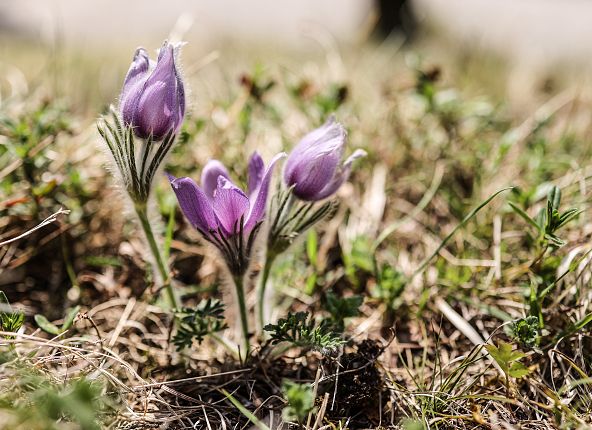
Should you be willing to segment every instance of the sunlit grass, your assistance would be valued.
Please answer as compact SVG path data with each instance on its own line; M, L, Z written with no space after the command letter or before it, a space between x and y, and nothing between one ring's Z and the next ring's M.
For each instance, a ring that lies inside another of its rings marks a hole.
M192 109L167 164L167 172L197 178L208 158L220 158L244 184L247 156L256 148L266 157L293 147L304 133L321 124L332 111L349 131L349 147L368 151L339 193L340 203L331 216L279 258L270 274L272 288L264 298L272 322L307 311L309 319L269 330L277 342L261 339L253 362L243 364L230 353L240 342L231 305L224 310L228 326L218 322L213 336L183 337L179 353L171 343L171 316L163 311L130 210L103 168L106 160L93 123L118 94L132 48L121 53L56 51L22 45L2 48L14 55L0 82L0 242L20 235L62 208L70 210L51 224L0 249L0 286L15 308L25 310L25 324L19 335L3 333L0 389L6 428L67 428L67 420L89 429L96 415L106 423L146 426L167 421L195 429L242 425L278 426L286 400L300 425L343 427L465 428L530 426L569 428L590 425L592 398L589 194L592 123L590 92L550 70L531 77L541 88L508 95L513 70L496 57L432 40L408 48L387 44L330 52L269 54L221 49L216 55L189 48L183 58ZM166 236L166 254L189 323L201 298L233 302L218 257L173 209L175 202L165 178L156 178L154 222ZM37 327L33 315L43 314L59 328L75 305L82 309L70 329L56 338ZM299 396L281 390L287 380L312 385L316 398L313 409L293 406ZM255 274L247 279L247 307L256 306ZM53 399L52 407L36 402L40 395Z

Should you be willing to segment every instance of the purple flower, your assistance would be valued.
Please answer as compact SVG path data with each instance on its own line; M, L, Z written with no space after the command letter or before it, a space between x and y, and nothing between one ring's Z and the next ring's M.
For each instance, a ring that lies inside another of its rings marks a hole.
M340 164L343 154L347 135L344 127L331 116L325 124L306 135L298 144L289 155L284 170L284 180L288 187L293 187L293 194L301 200L310 201L318 201L326 198L334 194L350 175L352 162L356 159L366 155L364 150L356 150L341 166Z
M284 152L275 156L267 168L259 155L255 153L250 157L248 173L248 193L244 192L231 181L227 170L218 160L209 161L202 172L201 187L190 178L178 178L168 175L172 187L175 192L181 208L188 221L209 241L216 245L222 252L229 263L231 270L240 272L246 269L244 262L248 260L251 246L259 227L264 219L271 179L274 167L278 160L284 157ZM232 267L235 262L238 267Z
M185 95L183 83L175 64L175 49L172 45L165 41L159 52L157 63L151 61L145 49L139 47L135 53L134 58L125 79L120 98L120 109L124 124L133 127L135 135L145 139L151 136L154 141L162 140L169 132L177 133L182 123L185 112Z

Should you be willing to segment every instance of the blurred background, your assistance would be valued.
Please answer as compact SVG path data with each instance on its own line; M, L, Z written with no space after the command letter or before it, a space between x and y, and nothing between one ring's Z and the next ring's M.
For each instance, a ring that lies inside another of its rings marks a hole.
M326 0L321 2L310 0L292 0L279 2L271 0L222 0L214 2L203 0L172 0L165 2L134 0L123 2L112 0L85 2L74 0L48 0L41 2L33 0L4 1L0 5L0 26L4 40L12 37L51 43L57 41L82 48L97 49L115 44L156 44L174 28L185 31L185 38L203 47L215 45L222 37L249 44L254 42L289 45L293 48L307 49L306 33L324 30L341 43L360 43L377 25L380 35L385 36L394 31L411 36L417 22L439 27L456 38L511 56L517 61L555 61L569 59L588 63L592 55L591 35L592 2L585 0L499 0L494 2L489 0Z
M493 59L503 62L507 73L502 94L521 102L523 92L530 93L546 83L550 73L579 71L589 68L592 57L592 2L584 0L497 0L365 0L294 0L278 2L273 0L222 0L214 2L203 0L172 0L165 2L134 0L123 2L116 0L85 2L74 0L28 0L4 1L0 5L0 73L12 81L34 82L37 76L58 71L68 71L75 66L81 69L89 58L95 60L88 74L75 73L87 81L89 74L97 78L96 85L88 89L105 104L113 97L113 82L124 73L134 48L141 45L155 51L165 37L189 41L183 55L192 60L187 73L191 74L213 62L242 55L254 62L285 58L317 61L333 51L344 57L364 51L367 42L393 42L384 45L393 52L411 44L435 62L445 62L452 56L458 64L458 56L486 54L488 59L484 67L490 66ZM76 89L76 76L73 76L64 91ZM25 74L21 80L16 69Z

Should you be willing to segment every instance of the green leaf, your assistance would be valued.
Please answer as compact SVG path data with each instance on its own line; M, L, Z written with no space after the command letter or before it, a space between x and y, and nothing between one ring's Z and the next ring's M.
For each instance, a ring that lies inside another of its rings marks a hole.
M551 210L554 211L558 211L559 209L560 204L561 200L561 191L559 187L555 186L553 186L550 190L547 197L547 200L550 205Z
M533 315L513 321L507 327L508 334L515 340L526 346L531 348L537 346L540 341L540 333L539 320L537 316Z
M65 318L64 317L64 322L62 325L61 330L64 331L68 330L72 325L74 321L75 318L80 310L80 306L76 306L76 307L70 309Z
M15 311L11 306L6 296L3 291L0 291L0 329L4 331L11 332L16 332L23 326L25 314L21 311Z
M574 324L574 328L576 332L577 331L583 328L587 325L592 322L592 313L590 313Z
M554 234L550 233L548 233L544 235L544 239L548 241L552 245L558 248L563 246L567 243Z
M507 375L517 378L524 376L530 372L519 360L525 357L526 354L519 350L512 350L512 344L501 341L498 346L492 345L486 345L485 348L500 367Z
M402 422L402 426L403 430L425 430L428 428L422 422L418 420L414 420L409 418L405 418Z
M310 384L300 384L290 381L284 381L282 385L282 392L287 401L287 405L282 412L282 416L285 421L295 421L302 424L314 407L314 400L313 389Z
M526 221L533 226L538 230L542 230L542 226L541 226L531 217L522 209L512 202L508 202L511 208L520 216Z
M260 430L270 430L270 428L261 421L253 414L247 409L243 406L241 402L237 400L234 396L224 389L220 390L229 401L247 418Z
M318 243L317 234L315 230L310 230L307 236L306 245L306 250L308 258L312 266L316 268L317 262L317 255Z
M360 311L359 309L365 298L361 295L356 295L348 297L340 297L332 291L328 291L325 296L325 308L331 315L332 328L336 331L343 332L344 328L344 322L345 318L355 317L359 315Z
M540 210L537 214L535 218L535 222L539 225L541 226L541 230L543 231L547 223L547 212L546 208Z
M40 314L35 314L34 318L37 324L41 329L50 334L57 335L59 335L62 331L55 325L48 321L48 319L44 316Z
M569 209L561 215L557 224L555 227L555 231L569 222L583 212L583 210L581 210L574 208L570 208L572 209Z
M511 366L508 373L511 377L517 378L521 378L528 375L531 372L526 366L519 362L514 362Z
M204 340L205 336L224 330L227 326L224 320L224 304L215 299L209 298L203 300L194 308L185 308L173 310L178 323L177 332L172 340L176 347L179 351L192 345L195 340L199 345Z
M328 352L333 350L346 343L339 333L333 332L329 326L321 324L316 326L314 319L308 319L308 312L301 312L293 313L289 312L286 318L282 318L278 320L277 324L269 324L264 327L264 331L270 332L271 340L271 344L274 345L283 342L287 342L292 347L301 347L314 349L323 352Z
M307 278L305 286L305 294L311 296L315 291L317 283L317 273L313 273Z

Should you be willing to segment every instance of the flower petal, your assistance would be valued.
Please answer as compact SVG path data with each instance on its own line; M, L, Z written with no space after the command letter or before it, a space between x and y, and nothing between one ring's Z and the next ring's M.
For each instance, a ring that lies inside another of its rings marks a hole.
M262 181L265 171L265 167L264 162L260 155L255 151L251 156L249 161L248 168L248 192L250 197L252 197L259 187Z
M129 126L132 123L133 115L141 95L144 84L146 80L149 76L150 60L146 50L142 48L138 48L135 53L134 57L126 76L124 82L120 97L120 109L124 123Z
M286 157L286 153L279 153L273 158L262 177L260 185L255 195L251 195L251 208L245 225L244 232L248 235L255 225L264 219L267 203L270 185L274 167L279 160Z
M224 232L228 235L236 234L240 229L241 218L246 217L249 210L249 200L242 190L237 187L231 182L223 176L218 176L218 184L212 201L217 220Z
M150 60L147 51L143 48L140 47L135 51L133 60L127 73L125 77L122 92L123 96L129 88L140 78L144 77L148 71L150 66Z
M346 138L346 132L343 126L339 123L335 122L334 116L331 115L325 124L304 136L288 156L284 172L285 183L289 183L288 178L293 178L295 169L300 165L311 161L315 158L323 155L329 153L339 152L339 157L341 157Z
M218 177L222 176L229 180L229 174L226 168L220 161L216 160L210 160L203 169L201 177L201 184L204 190L206 195L211 198L214 198L214 193L218 185Z
M177 85L177 78L174 60L174 51L173 46L166 43L161 50L156 68L144 83L143 89L134 114L132 123L136 128L136 133L141 137L146 138L151 134L155 140L161 140L171 129L176 130L183 118L179 117L179 105Z
M300 199L313 201L317 199L316 195L324 189L332 180L336 174L346 141L346 132L343 126L330 117L324 125L305 136L291 153L288 158L284 172L284 181L289 186L294 186L294 195Z
M177 197L180 206L185 216L192 225L204 235L209 235L209 231L217 229L217 224L215 214L210 201L201 188L190 178L176 178L171 175L167 175L173 189Z
M365 157L367 154L365 150L357 149L346 161L334 177L332 181L326 185L324 189L319 192L315 197L315 200L321 200L326 198L330 196L335 193L344 182L349 178L351 171L351 166L353 162L357 159Z

